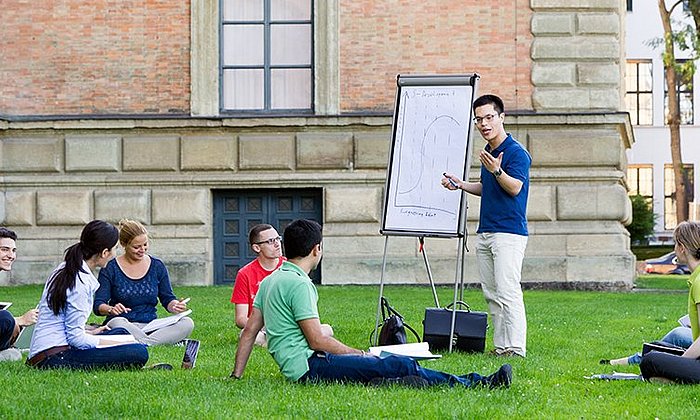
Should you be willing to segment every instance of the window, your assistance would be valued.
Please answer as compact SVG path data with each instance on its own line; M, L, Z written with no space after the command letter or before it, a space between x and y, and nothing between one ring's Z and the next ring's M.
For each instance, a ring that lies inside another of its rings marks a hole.
M633 10L633 0L627 0L626 3L627 8L625 9L629 12L632 12Z
M692 76L684 76L678 73L676 83L678 101L680 110L680 124L690 125L693 124L693 116L694 112L693 95ZM664 81L665 113L667 118L669 113L668 104L668 92ZM687 60L677 60L678 64L682 64Z
M625 98L627 110L630 114L632 124L637 125L651 125L653 112L652 107L652 64L651 60L628 60L626 66L626 94Z
M313 104L313 22L313 0L221 0L221 72L221 112L252 112L311 111Z
M673 166L667 163L664 167L664 228L668 230L674 229L677 225L676 214L675 180L673 170ZM685 164L684 166L687 172L686 197L689 202L694 202L694 168L692 164Z
M629 165L627 172L627 182L630 190L629 193L630 196L641 195L651 202L653 198L653 165Z

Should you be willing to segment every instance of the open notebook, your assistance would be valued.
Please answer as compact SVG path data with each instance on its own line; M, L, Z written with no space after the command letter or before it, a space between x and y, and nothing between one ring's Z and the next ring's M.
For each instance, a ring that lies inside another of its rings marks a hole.
M193 311L190 309L186 310L186 311L166 317L156 319L145 325L142 329L143 333L148 333L170 325L174 324L179 321L183 317L188 315Z

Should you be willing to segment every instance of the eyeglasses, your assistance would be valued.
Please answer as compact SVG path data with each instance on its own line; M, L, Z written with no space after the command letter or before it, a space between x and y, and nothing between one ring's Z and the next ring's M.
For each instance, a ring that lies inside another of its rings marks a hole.
M263 241L255 242L253 243L259 245L265 244L272 245L278 242L280 243L282 242L282 238L278 236L278 237L268 239Z
M483 122L490 123L494 118L498 116L499 115L495 113L493 114L488 114L482 117L474 117L473 120L476 125L479 125L483 123Z

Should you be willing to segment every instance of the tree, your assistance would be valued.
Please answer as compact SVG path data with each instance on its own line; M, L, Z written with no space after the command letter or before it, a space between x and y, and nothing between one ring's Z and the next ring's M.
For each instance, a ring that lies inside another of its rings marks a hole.
M632 222L625 228L628 230L632 244L646 244L648 239L654 232L654 227L656 215L653 211L651 203L644 197L640 195L635 195L630 197L632 204Z
M700 49L700 34L697 30L700 26L700 0L675 0L668 9L666 5L666 0L658 0L659 9L664 33L663 39L664 51L662 55L668 95L668 114L666 118L670 133L670 143L675 186L676 212L676 219L678 223L688 219L688 197L687 193L688 175L683 164L681 151L680 118L680 111L677 88L679 80L691 80L695 70L695 55ZM693 18L694 26L688 25L678 30L674 31L671 18L674 9L687 2L689 15ZM676 63L675 52L676 48L683 51L692 51L693 58L682 64Z

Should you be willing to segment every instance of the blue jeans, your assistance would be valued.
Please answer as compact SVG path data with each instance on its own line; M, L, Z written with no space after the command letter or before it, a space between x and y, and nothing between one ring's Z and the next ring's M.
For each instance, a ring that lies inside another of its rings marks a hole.
M427 380L430 385L446 384L453 386L458 384L468 387L474 387L482 384L487 385L485 378L475 372L460 376L450 374L421 367L416 361L409 357L399 356L394 355L383 358L367 355L340 355L323 352L316 352L308 359L309 371L299 379L300 382L329 381L367 383L376 378L397 378L411 375L421 377Z
M11 343L10 343L15 326L15 322L14 318L10 312L6 310L0 310L0 351L9 348Z
M62 368L87 370L94 369L121 369L140 368L144 366L148 360L148 352L146 346L142 344L129 344L102 348L80 349L71 347L69 350L56 354L45 359L34 367L45 369ZM128 334L127 330L120 328L114 328L99 335L113 335Z
M672 345L678 347L687 349L693 343L692 332L691 328L680 326L675 328L665 335L660 341L660 342ZM640 364L643 356L639 352L628 357L628 364Z

